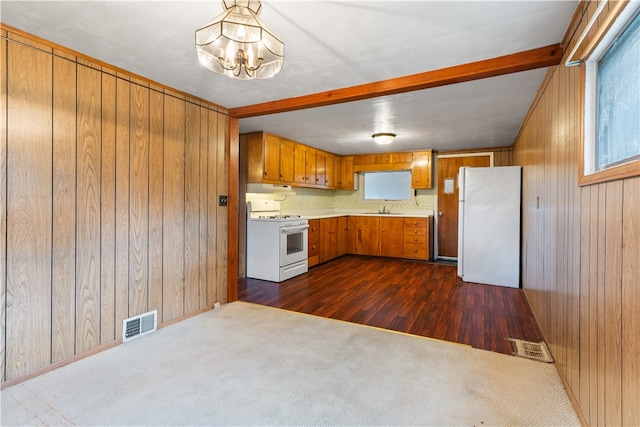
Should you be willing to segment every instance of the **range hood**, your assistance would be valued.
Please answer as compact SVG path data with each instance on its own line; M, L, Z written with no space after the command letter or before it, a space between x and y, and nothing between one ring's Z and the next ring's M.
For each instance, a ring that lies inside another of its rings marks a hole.
M291 186L283 185L270 184L258 183L247 183L247 193L270 194L281 194L292 195L296 194L293 190Z

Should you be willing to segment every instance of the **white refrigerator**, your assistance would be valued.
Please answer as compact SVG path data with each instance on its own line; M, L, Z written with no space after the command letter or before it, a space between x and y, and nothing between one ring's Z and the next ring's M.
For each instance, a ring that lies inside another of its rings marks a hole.
M520 229L521 207L521 166L516 166L503 167L461 167L459 174L458 275L466 282L470 282L518 288L520 284Z

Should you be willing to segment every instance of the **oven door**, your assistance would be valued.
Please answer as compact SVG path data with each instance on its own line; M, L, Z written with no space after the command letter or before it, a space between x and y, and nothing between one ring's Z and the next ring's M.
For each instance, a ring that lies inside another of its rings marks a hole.
M281 267L289 265L293 263L305 260L308 258L308 225L298 225L294 226L286 226L280 228L280 265Z

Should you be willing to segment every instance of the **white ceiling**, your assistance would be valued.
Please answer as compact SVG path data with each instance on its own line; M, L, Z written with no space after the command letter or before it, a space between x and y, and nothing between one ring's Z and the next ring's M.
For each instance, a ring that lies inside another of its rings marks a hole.
M0 19L4 23L158 82L229 108L238 107L358 85L473 62L560 43L578 0L540 1L290 1L272 0L263 1L262 19L285 44L285 63L282 71L270 80L238 81L208 71L197 62L194 45L194 31L224 10L220 1L2 1L0 5ZM337 105L244 119L240 121L241 132L264 130L338 154L425 149L447 150L511 145L546 71L539 69L492 78ZM384 148L375 145L370 137L373 132L393 132L399 134L393 144Z

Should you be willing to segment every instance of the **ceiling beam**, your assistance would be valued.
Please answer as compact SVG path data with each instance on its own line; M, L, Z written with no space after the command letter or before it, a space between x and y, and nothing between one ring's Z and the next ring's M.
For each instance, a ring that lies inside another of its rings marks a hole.
M450 67L391 79L291 98L272 101L229 109L229 115L238 119L324 106L397 94L486 78L557 65L561 62L563 51L561 44L557 44L531 50L475 62Z

